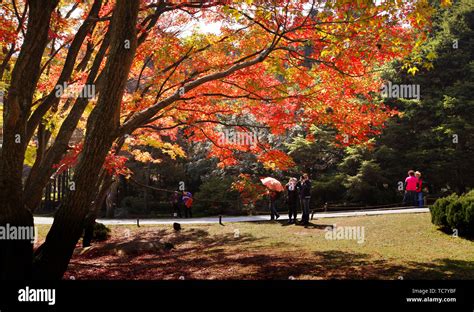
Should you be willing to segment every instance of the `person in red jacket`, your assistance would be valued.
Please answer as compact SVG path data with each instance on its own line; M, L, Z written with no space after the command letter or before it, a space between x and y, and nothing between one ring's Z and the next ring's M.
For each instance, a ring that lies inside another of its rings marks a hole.
M418 181L413 170L409 170L408 172L408 176L405 181L405 194L403 200L403 204L412 206L410 205L417 206L416 197L417 183Z
M423 207L424 205L422 187L422 183L421 172L417 171L415 173L415 177L417 178L416 191L416 200L418 204L419 207Z

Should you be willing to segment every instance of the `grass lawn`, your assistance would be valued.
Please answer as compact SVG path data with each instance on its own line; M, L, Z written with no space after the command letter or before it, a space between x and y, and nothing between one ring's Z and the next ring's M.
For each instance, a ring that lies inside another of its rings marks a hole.
M308 228L276 222L228 223L224 225L184 225L180 232L175 233L171 226L112 226L112 239L95 244L88 249L77 248L65 278L88 279L177 279L181 277L188 279L404 279L474 279L474 241L453 237L439 231L430 221L430 213L422 213L321 219L315 220ZM329 240L325 238L326 228L335 224L339 227L346 226L364 226L365 242L359 243L355 240ZM40 236L44 239L49 226L39 226Z

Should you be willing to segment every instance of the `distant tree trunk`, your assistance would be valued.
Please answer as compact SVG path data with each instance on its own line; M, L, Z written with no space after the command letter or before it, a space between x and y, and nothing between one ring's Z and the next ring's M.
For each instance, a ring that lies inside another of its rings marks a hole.
M96 195L85 221L83 243L83 247L87 247L91 245L95 223L101 209L106 202L106 217L113 218L114 214L114 208L117 198L117 193L120 182L118 177L115 178L102 168L99 181L96 188L99 190ZM125 137L120 137L115 148L115 152L118 153L125 141Z
M149 195L148 188L145 188L144 191L144 197L145 209L144 213L147 215L149 212ZM149 186L150 174L150 168L148 164L145 168L144 175L145 185L148 186Z
M53 224L41 249L36 255L33 270L33 277L39 279L61 279L66 270L70 259L84 227L85 218L88 213L102 166L116 136L120 121L120 106L125 86L137 45L136 30L136 25L139 6L139 1L132 1L118 0L114 10L111 23L111 36L109 56L104 69L106 79L105 79L96 105L87 122L85 142L75 170L74 180L76 187L75 191L70 192L56 214Z
M94 201L91 204L90 212L86 215L85 220L83 242L83 247L87 247L91 245L93 237L94 226L96 222L96 219L104 203L106 195L111 184L112 180L111 176L107 175L105 171L106 170L102 170L96 189L100 190L96 193Z
M108 218L112 218L114 217L114 213L117 201L118 189L120 182L118 178L114 181L112 181L109 189L107 193L105 201L106 201L106 217Z

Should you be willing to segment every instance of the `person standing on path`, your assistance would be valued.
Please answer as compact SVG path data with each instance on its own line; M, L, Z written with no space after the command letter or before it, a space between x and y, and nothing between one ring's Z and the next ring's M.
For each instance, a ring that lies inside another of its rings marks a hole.
M288 224L296 223L297 217L297 206L299 197L297 185L297 179L295 178L290 178L289 182L287 183L285 187L287 192L287 197L289 212L289 219ZM293 216L293 221L292 219Z
M416 197L417 183L418 181L413 170L409 170L408 172L408 176L405 181L405 192L403 200L403 205L417 206Z
M424 206L423 197L422 186L423 182L421 176L421 172L417 171L415 173L415 177L417 178L416 191L416 201L418 205L420 208Z
M303 211L303 203L304 197L302 191L302 182L303 178L301 175L300 178L297 182L296 185L298 196L298 202L297 200L300 209Z
M181 210L180 205L182 194L179 193L181 192L176 191L172 193L171 200L173 212L172 210L172 216L175 217L182 218Z
M182 200L184 210L185 218L192 218L192 205L193 201L192 194L191 192L183 191Z
M311 182L309 178L308 174L304 173L302 177L301 184L300 196L301 196L303 204L303 214L301 222L303 225L307 225L309 222L309 216L311 192Z
M277 198L278 200L279 192L272 190L268 190L267 192L269 199L269 204L271 215L271 221L276 220L280 217L279 213L277 211L276 202Z

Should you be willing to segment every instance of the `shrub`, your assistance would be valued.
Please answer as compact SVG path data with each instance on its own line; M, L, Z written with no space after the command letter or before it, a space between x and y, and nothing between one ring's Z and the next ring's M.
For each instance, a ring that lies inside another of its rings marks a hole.
M448 227L452 229L456 229L461 233L463 233L465 228L464 220L464 216L462 204L462 198L458 198L458 199L453 201L449 204L448 205L446 209L446 219Z
M134 215L142 215L149 214L152 212L156 212L158 211L164 213L170 213L171 209L171 203L167 202L160 202L150 197L147 202L144 198L131 196L126 196L128 197L124 197L120 203L120 208L125 208L129 214Z
M465 219L465 223L468 230L471 234L472 235L474 235L474 196L470 197L468 197L464 199L463 206ZM474 192L470 192L473 193L474 195Z
M449 205L453 202L459 198L456 194L453 194L439 199L430 207L431 217L431 219L432 223L436 225L444 228L444 227L448 228L448 225L446 217L446 212L448 205Z
M471 199L474 199L474 189L470 191L463 196L463 197Z
M199 191L194 194L194 198L193 209L196 215L215 215L223 213L228 214L241 213L243 212L237 210L243 208L238 206L239 194L237 191L232 189L232 185L233 179L230 177L211 177L200 185Z
M322 206L326 202L331 202L342 201L346 189L343 184L344 177L341 175L334 175L336 176L323 177L312 181L311 195L312 199L312 204L316 206Z
M387 184L391 181L384 177L384 174L379 164L373 160L363 160L355 175L346 175L342 185L347 188L346 196L349 201L354 202L362 203L370 205L385 204L393 200L393 191L385 188L383 184Z
M107 240L110 236L110 232L111 230L103 224L101 223L97 223L97 221L94 225L93 238L93 240L102 241Z
M472 191L461 196L454 194L437 200L431 208L432 223L439 226L445 230L449 229L453 230L457 229L459 236L474 237L474 192Z

